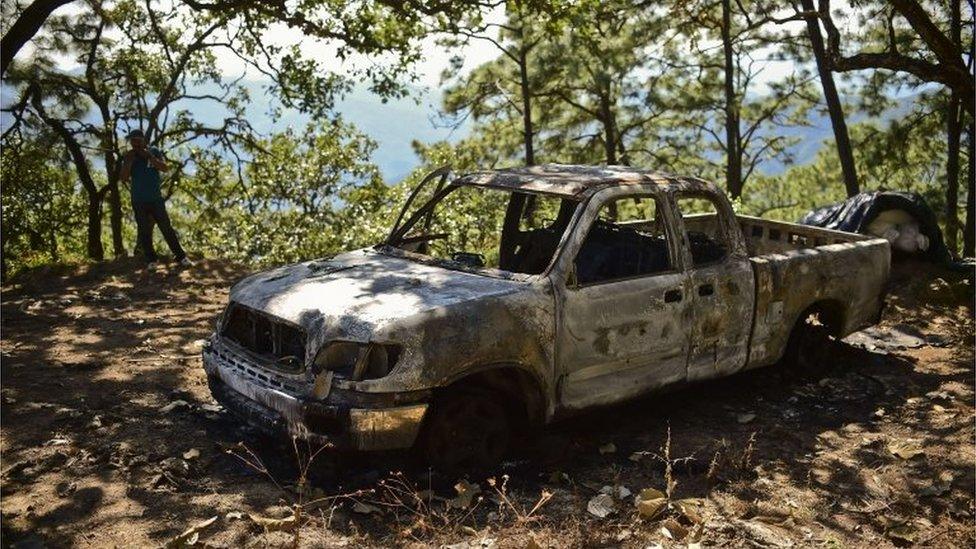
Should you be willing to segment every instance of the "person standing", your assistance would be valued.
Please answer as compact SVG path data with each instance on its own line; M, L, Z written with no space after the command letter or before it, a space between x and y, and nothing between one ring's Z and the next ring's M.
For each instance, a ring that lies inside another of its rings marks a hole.
M138 240L147 261L147 269L155 269L158 259L153 244L153 226L158 225L176 261L181 265L188 266L193 264L181 246L178 237L171 224L161 191L161 172L168 169L165 157L157 148L148 146L144 133L136 128L127 135L132 148L125 154L121 174L122 181L131 180L130 194L137 227Z

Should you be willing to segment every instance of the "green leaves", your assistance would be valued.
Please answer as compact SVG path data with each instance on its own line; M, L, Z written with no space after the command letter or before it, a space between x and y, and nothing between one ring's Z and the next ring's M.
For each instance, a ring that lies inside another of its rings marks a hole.
M238 172L218 156L202 149L194 152L197 171L185 179L180 193L171 202L171 213L189 237L193 247L205 254L247 262L278 264L334 254L340 251L378 242L389 227L386 212L393 206L387 200L389 189L383 184L377 168L368 160L376 145L350 126L337 119L314 122L299 130L290 129L256 141L247 148L251 160ZM185 200L183 194L197 200Z

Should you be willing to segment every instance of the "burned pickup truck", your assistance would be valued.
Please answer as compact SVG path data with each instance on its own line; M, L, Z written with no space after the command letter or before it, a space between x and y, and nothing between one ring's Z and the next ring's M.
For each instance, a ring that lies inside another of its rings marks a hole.
M514 436L575 412L614 403L666 387L720 377L778 362L811 322L839 338L879 321L890 264L889 243L884 239L736 215L723 193L702 180L628 168L549 165L471 174L451 179L445 170L430 174L410 197L387 239L374 247L279 268L247 277L231 289L229 304L202 355L214 398L249 424L301 438L363 450L415 448L434 464L455 467L484 465L502 458Z

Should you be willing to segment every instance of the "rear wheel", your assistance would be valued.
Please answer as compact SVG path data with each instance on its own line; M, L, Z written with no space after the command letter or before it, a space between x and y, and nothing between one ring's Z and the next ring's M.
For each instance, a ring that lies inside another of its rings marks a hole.
M815 372L826 367L823 359L829 347L830 342L829 331L820 321L817 313L810 313L798 319L790 335L784 352L783 361L787 366L801 369L805 371Z
M446 471L481 469L495 465L504 457L510 447L512 426L504 401L498 394L489 391L460 390L436 399L426 423L421 450L427 463Z

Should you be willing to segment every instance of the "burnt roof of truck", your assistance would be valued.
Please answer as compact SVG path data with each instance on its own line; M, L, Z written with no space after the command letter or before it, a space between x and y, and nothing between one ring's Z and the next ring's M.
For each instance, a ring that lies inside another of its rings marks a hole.
M711 184L697 178L680 176L625 166L596 166L552 164L467 173L458 179L457 183L506 188L570 196L578 196L595 189L618 185L631 185L652 183L668 187L680 187L686 190L712 190Z

